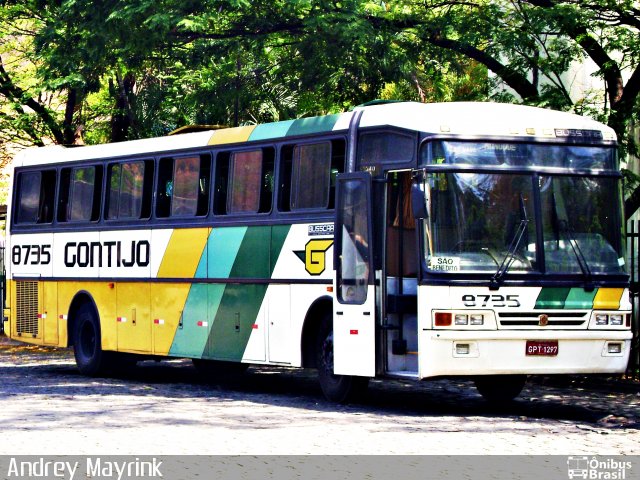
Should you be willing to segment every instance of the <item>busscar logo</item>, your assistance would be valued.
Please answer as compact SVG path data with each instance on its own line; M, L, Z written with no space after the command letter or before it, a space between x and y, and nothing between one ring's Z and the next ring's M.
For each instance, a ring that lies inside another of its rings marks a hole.
M329 239L316 239L308 241L304 251L293 251L305 264L305 269L309 274L315 276L320 275L326 270L326 252L333 245L333 240Z
M632 462L618 460L614 458L579 456L569 456L567 460L568 474L569 479L578 478L588 480L625 480L632 477L627 476L632 467Z
M316 224L308 226L308 236L332 236L334 233L334 223L328 223L326 224Z

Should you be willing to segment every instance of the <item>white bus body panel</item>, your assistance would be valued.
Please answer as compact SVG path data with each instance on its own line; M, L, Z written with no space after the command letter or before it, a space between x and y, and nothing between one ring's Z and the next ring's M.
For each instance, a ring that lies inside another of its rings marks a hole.
M360 305L334 303L333 328L334 354L334 373L341 375L366 376L375 377L375 286L369 284L366 302Z
M541 287L503 287L496 291L492 291L485 287L418 286L418 316L419 378L452 375L469 376L491 374L547 374L620 373L625 371L629 360L632 332L624 327L607 330L586 329L586 327L560 327L544 326L499 328L495 314L502 312L533 312ZM434 311L446 310L463 313L486 313L485 325L481 327L459 327L439 328L433 326ZM509 295L521 304L517 307L495 307L490 303L472 308L462 302L462 295L477 296L485 296L499 295L505 300ZM528 340L537 341L558 341L558 354L552 356L526 355L526 344ZM631 306L628 300L628 292L626 289L620 301L620 313L630 313ZM608 353L608 342L622 343L621 353ZM456 344L468 344L468 353L461 354L457 351ZM592 310L573 310L587 318L591 316ZM537 309L538 313L568 312L564 310Z

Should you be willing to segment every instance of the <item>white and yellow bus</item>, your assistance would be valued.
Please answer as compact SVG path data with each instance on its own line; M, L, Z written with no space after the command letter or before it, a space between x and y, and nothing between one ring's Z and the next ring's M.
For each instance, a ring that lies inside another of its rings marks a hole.
M629 358L631 315L623 239L620 176L613 130L599 123L575 115L522 106L479 103L386 103L359 107L348 113L103 145L73 148L47 147L24 151L14 159L7 232L7 304L4 328L12 339L43 345L73 347L79 371L91 376L130 366L139 358L190 357L199 368L212 373L237 370L250 364L316 367L323 392L332 401L346 401L362 391L371 377L392 377L418 380L444 376L469 376L488 400L507 400L519 395L528 374L624 373Z

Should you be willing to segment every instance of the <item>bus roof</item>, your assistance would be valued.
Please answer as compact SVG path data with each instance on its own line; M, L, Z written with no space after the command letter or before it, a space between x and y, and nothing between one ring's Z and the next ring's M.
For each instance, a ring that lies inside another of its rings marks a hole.
M616 139L613 129L591 119L573 114L520 105L476 102L458 102L426 104L414 102L396 102L357 107L351 112L247 126L203 131L199 132L114 143L70 148L61 146L53 146L25 149L16 156L12 166L22 166L96 159L103 159L134 155L159 154L191 148L276 139L319 133L346 131L355 110L363 110L359 126L363 128L388 126L434 134L457 135L468 137L505 137L538 139L542 138L551 139L561 135L557 132L593 130L601 132L604 140L612 141Z

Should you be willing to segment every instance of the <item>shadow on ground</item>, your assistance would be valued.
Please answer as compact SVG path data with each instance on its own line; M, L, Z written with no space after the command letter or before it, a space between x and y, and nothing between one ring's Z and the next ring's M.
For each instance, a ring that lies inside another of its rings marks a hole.
M389 416L437 417L441 416L466 417L514 418L519 420L540 419L586 423L601 429L627 428L640 429L639 392L613 392L573 385L547 385L538 381L530 381L519 399L509 405L493 406L485 402L476 391L471 380L447 379L418 382L391 380L372 380L367 395L361 402L349 405L338 405L325 401L315 379L315 371L280 367L251 367L245 374L232 378L209 380L202 378L188 360L144 361L125 375L111 378L88 378L78 374L70 350L48 350L35 347L17 348L4 345L0 349L0 396L44 395L73 397L93 395L105 396L124 395L144 398L181 399L216 399L228 401L244 400L260 404L304 409L319 412L341 412L355 414L383 414Z

